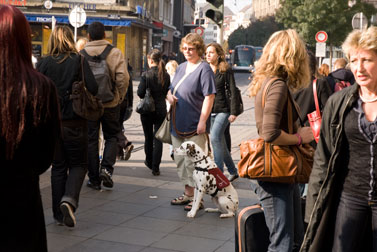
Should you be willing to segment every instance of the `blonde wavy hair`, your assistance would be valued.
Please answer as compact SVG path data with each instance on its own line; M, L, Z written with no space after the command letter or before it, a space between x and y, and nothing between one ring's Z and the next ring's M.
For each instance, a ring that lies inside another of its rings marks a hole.
M363 31L357 30L353 30L347 37L342 46L342 49L346 56L348 60L350 59L350 55L352 50L359 49L369 50L374 51L377 55L377 27L375 26L370 26L369 28Z
M66 26L56 26L52 32L49 38L47 48L48 54L54 57L57 57L61 55L65 55L63 57L58 63L62 62L69 57L71 53L78 53L76 49L74 40L74 36L70 28Z
M256 68L252 82L250 84L250 95L255 96L258 92L266 78L273 77L279 77L286 80L288 87L294 91L307 86L310 81L310 71L307 51L306 50L305 44L296 31L291 29L276 32L272 34L267 43L263 49L263 53L261 57L255 65Z
M215 42L212 42L206 46L205 51L211 46L215 48L217 55L218 53L218 58L217 67L221 73L225 73L229 67L229 64L226 62L225 53L221 45Z

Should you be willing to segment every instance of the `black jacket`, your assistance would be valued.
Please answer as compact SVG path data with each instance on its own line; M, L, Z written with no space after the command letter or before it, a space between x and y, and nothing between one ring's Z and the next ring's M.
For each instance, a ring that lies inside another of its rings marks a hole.
M319 251L324 252L332 250L333 238L336 215L342 184L339 180L341 176L338 175L346 168L342 164L341 146L345 144L344 131L344 119L347 113L352 110L353 105L358 99L358 85L353 85L335 93L330 97L323 112L320 137L315 154L312 172L310 176L307 195L305 221L309 223L300 252L312 251L315 252ZM366 246L357 251L372 251L367 248L370 243L361 240L359 245Z
M170 83L170 77L166 71L164 78L165 82L163 86L158 80L158 67L153 67L148 70L142 74L138 88L137 94L140 98L144 98L146 92L147 84L150 89L153 98L155 103L156 113L161 114L166 114L166 103L165 99L169 89Z
M326 77L326 79L330 86L332 92L334 92L334 89L336 81L337 80L350 82L351 86L352 85L355 83L355 79L353 73L349 70L342 68L340 68L330 73L329 76Z
M69 97L72 92L72 83L77 80L81 80L81 67L80 58L78 54L73 54L60 64L58 62L64 57L62 56L55 57L51 56L48 56L40 60L37 65L37 70L48 77L54 82L57 89L60 103L61 114L62 120L68 120L77 119L82 118L74 113L72 105L72 100L69 99ZM98 90L98 87L95 79L87 61L84 58L84 75L86 87L91 94L96 95Z
M300 116L301 120L305 126L309 126L307 114L308 114L316 110L313 91L313 78L308 87L300 90L294 93L293 97L299 106L300 108ZM317 79L316 87L319 106L320 111L322 111L328 99L332 94L332 92L328 83L324 78Z
M222 73L218 70L216 71L215 76L216 93L214 102L212 110L213 113L223 113L230 112L231 115L235 115L235 106L240 102L236 93L236 86L233 72L229 67L226 72ZM227 82L229 88L231 97L230 102L227 98L226 93L226 89L225 85Z

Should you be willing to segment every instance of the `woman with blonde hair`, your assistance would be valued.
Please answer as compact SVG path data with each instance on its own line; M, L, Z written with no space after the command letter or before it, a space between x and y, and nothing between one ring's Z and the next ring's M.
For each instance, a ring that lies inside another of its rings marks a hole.
M365 30L355 30L349 34L343 44L342 48L350 63L350 68L355 78L356 83L333 94L327 102L322 115L322 122L319 140L314 158L313 169L309 180L305 220L309 223L301 251L340 251L344 252L363 251L377 251L377 181L376 177L377 139L377 27L372 26Z
M288 103L292 92L307 85L310 79L310 72L309 68L308 57L304 43L295 30L290 29L276 32L270 37L263 50L263 53L256 66L255 74L250 87L251 95L255 97L255 117L258 133L265 141L278 145L298 145L311 142L314 138L310 127L306 127L298 128L296 122L298 118L298 112L293 107L291 112L293 116L293 121L288 123ZM299 248L303 239L304 231L301 210L300 196L298 184L290 184L260 181L256 182L254 189L264 210L266 223L270 232L270 243L268 251L290 252ZM264 108L262 108L262 94L266 84L272 82L266 91ZM294 133L289 133L288 126L291 122L294 126Z
M168 102L172 105L175 112L175 117L172 117L171 131L173 148L177 148L185 141L193 141L202 148L205 153L209 154L208 144L209 118L212 108L215 96L215 84L213 71L208 64L202 61L202 57L205 51L204 41L200 35L193 33L189 33L181 41L180 49L187 61L179 65L167 96ZM193 177L194 167L194 163L184 156L175 155L175 160L179 177L185 188L183 195L176 198L171 201L171 205L186 205L185 210L191 210L194 193L195 183ZM203 208L202 203L200 208Z
M87 171L87 153L88 143L87 120L78 116L73 110L72 103L70 96L72 92L72 83L83 79L84 77L87 90L94 95L96 95L98 88L97 84L87 62L84 57L80 56L76 50L72 32L68 26L56 26L52 32L48 42L48 56L42 59L37 65L37 69L52 80L55 84L58 91L60 102L63 138L58 143L55 150L55 154L52 166L51 177L53 208L53 217L58 225L65 225L69 227L74 227L76 222L74 213L78 206L80 190Z
M238 113L235 108L237 103L241 102L236 94L237 91L233 72L225 59L225 53L220 44L214 42L207 45L206 50L206 58L212 69L215 75L216 93L211 115L211 132L210 136L215 162L221 171L224 171L224 162L226 165L230 174L229 179L231 182L238 178L238 173L230 153L227 147L224 134L227 127L230 123L234 122L238 115Z

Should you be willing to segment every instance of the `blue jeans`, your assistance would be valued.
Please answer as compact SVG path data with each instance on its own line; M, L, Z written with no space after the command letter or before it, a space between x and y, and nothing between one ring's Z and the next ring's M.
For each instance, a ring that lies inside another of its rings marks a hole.
M362 198L348 194L343 192L341 195L339 205L337 211L334 235L334 241L332 251L336 252L341 251L341 252L364 251L361 247L366 242L370 242L366 238L372 228L373 242L368 247L374 247L370 251L377 252L377 201L367 201Z
M299 189L297 184L291 184L275 183L258 181L258 183L252 183L252 188L257 195L264 210L266 223L270 233L270 244L267 252L289 252L298 250L300 248L304 234L304 228L301 209L301 205Z
M221 171L224 171L224 162L228 169L228 170L231 175L238 174L234 163L226 144L225 137L224 133L226 128L229 124L228 118L230 114L228 113L211 113L211 121L210 138L213 149L214 156L214 160L216 164Z

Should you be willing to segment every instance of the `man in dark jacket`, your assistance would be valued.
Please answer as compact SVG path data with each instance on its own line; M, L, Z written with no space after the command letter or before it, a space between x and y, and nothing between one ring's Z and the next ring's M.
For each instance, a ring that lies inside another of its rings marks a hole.
M326 79L330 86L332 92L335 92L335 84L339 81L343 81L348 82L352 85L354 84L355 80L353 73L350 70L346 69L347 62L344 58L340 58L335 61L334 66L334 71L329 74Z
M117 149L117 136L120 131L119 117L120 111L120 105L126 94L129 83L129 76L124 57L119 49L112 48L106 58L106 64L112 78L113 88L113 99L109 101L103 101L104 107L104 115L97 121L88 121L88 138L89 142L88 149L88 172L89 180L87 186L97 190L101 190L101 181L103 186L111 188L113 187L112 175L114 170L114 165L116 161ZM103 24L99 22L93 22L88 28L89 41L83 50L89 57L97 56L102 54L110 44L105 38L105 28ZM99 159L99 137L100 126L101 124L105 142L101 163ZM97 81L99 88L99 94L101 91L101 82Z

